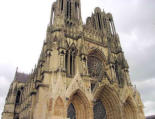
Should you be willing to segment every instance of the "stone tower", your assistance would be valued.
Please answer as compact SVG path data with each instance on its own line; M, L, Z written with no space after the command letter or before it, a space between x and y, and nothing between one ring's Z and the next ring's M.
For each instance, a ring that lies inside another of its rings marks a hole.
M2 115L2 119L144 119L143 105L139 93L132 85L130 81L128 69L129 69L128 65L121 47L119 37L115 29L112 15L110 13L106 13L97 7L92 14L91 17L87 17L86 24L82 24L81 11L81 7L80 0L58 0L52 4L50 24L47 29L46 39L44 43L38 63L32 73L28 75L17 71L16 72L14 80L11 85L6 99L6 103Z

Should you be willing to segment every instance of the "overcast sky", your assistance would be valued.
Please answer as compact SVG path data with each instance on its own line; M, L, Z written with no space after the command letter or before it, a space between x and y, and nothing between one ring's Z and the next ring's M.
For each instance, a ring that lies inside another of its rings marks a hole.
M144 106L145 115L150 115L155 114L155 56L155 0L81 0L82 6L82 14L83 22L85 22L86 17L90 16L96 6L99 6L107 12L111 12L113 15L116 29L120 37L122 47L129 64L130 68L130 76L133 83L137 88L140 91ZM0 3L0 115L3 110L4 105L6 96L11 82L13 80L16 68L18 65L19 71L29 73L34 66L37 62L39 55L41 51L42 45L46 35L46 29L49 22L50 16L51 6L54 0L1 0Z

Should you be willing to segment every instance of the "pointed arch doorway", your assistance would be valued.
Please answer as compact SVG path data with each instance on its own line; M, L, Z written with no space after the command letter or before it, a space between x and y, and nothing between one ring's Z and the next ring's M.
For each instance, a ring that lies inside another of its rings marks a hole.
M83 93L79 90L72 94L71 96L68 104L67 113L67 118L74 119L90 119L90 104L86 97L84 93Z
M121 103L118 96L117 97L117 93L110 87L106 85L102 85L104 86L99 87L96 91L94 95L95 95L94 100L97 100L94 103L94 109L93 107L94 115L94 119L125 119L123 118L122 118L122 114L121 107L122 109Z

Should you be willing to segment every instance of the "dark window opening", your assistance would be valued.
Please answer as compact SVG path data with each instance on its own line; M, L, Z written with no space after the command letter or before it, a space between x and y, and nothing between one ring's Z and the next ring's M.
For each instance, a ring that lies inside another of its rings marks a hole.
M68 76L73 76L75 73L75 55L74 50L70 50L66 52L65 59L65 64L66 72Z
M119 84L121 84L119 75L118 68L118 63L116 61L115 65L115 69L116 77L118 81Z
M95 87L95 83L91 83L91 91L93 91Z
M67 118L74 119L76 119L76 112L73 104L71 103L68 108L67 113Z
M73 61L72 52L70 55L70 75L72 75L73 71L72 72L73 68L72 70L73 65Z
M63 11L63 0L61 0L61 11Z
M71 1L70 4L70 20L72 15L71 14Z
M66 71L67 73L68 65L68 52L66 52L65 59L65 65Z
M97 14L99 26L100 30L102 27L101 26L101 22L99 13Z
M67 1L67 19L69 16L69 1Z
M16 100L16 104L20 103L20 99L21 93L19 90L17 93Z

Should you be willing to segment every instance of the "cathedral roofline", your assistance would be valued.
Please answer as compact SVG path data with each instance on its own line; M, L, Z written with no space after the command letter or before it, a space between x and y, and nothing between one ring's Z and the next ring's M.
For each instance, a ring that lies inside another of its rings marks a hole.
M22 83L26 83L30 78L30 75L25 73L23 73L16 71L15 77L14 80L15 81Z

